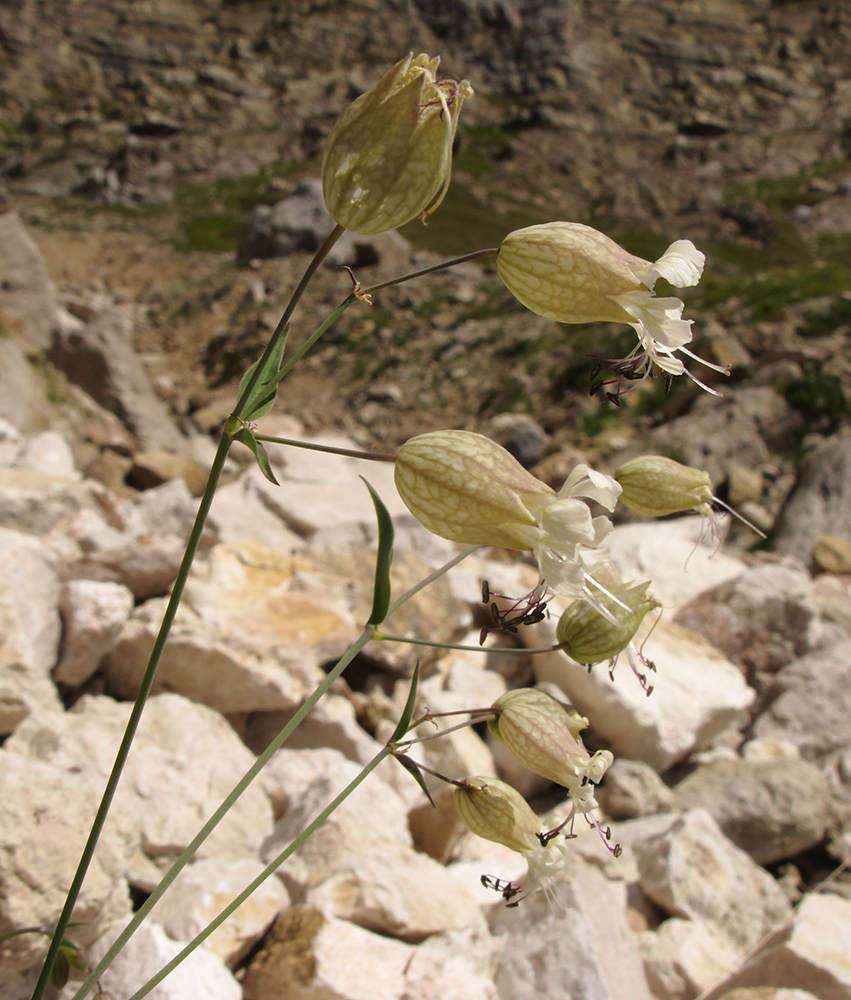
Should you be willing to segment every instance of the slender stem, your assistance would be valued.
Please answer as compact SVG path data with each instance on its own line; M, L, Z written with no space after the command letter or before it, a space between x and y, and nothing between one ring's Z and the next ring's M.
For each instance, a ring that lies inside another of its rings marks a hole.
M406 749L416 744L442 737L448 734L461 729L476 725L482 722L486 722L495 718L495 712L489 711L484 714L474 715L466 721L445 729L434 732L424 736L404 740L398 747L402 750ZM426 717L418 723L413 724L408 731L411 731L424 722L431 721L430 717Z
M314 442L264 434L255 432L254 436L257 440L297 447L309 450L333 454L365 460L394 463L397 455L388 453L369 452L333 446L321 445Z
M483 646L447 643L393 635L376 631L374 638L378 641L391 641L406 644L463 651L490 652L495 652L513 655L531 655L564 650L560 644L546 647L513 647Z
M499 252L499 248L486 248L438 263L398 277L359 290L359 295L368 295L378 290L399 284L408 280L449 268L464 263L492 256L496 256Z
M385 619L389 618L395 611L419 592L476 551L481 546L470 546L412 587L399 598L389 606ZM386 638L377 633L375 638Z
M270 387L281 382L292 369L312 348L324 333L339 319L350 305L357 300L352 292L335 310L282 367L274 379L269 382Z
M394 749L390 746L385 746L378 753L349 784L272 862L181 951L128 999L141 1000L195 950L272 874L314 833L339 806Z
M240 417L262 373L266 363L271 356L281 337L286 335L287 326L310 281L329 252L345 231L344 227L337 224L325 241L312 258L291 297L277 325L251 378L241 394L233 413L236 418Z
M268 761L292 733L353 659L371 639L371 630L364 630L307 700L254 763L181 854L145 902L134 915L75 994L72 1000L82 1000L107 968L184 867L195 855L199 848Z
M42 997L103 828L146 703L166 642L178 608L232 441L228 435L222 434L174 585L135 701L99 806L64 905L55 929L32 999L37 1000Z

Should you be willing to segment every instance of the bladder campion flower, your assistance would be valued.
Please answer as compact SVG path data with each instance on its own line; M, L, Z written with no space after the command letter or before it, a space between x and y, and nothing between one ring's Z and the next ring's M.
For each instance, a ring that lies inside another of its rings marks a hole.
M609 361L612 378L598 379L592 388L592 393L604 385L615 385L615 391L607 393L615 402L625 390L625 383L643 378L657 369L667 378L685 373L709 392L714 392L687 371L679 353L726 374L728 370L701 360L684 347L692 340L692 321L682 319L683 302L676 297L654 297L655 283L661 276L678 288L697 284L704 266L704 255L688 240L675 241L655 263L630 254L603 233L580 223L554 222L525 228L510 233L500 246L496 269L511 292L531 311L562 323L619 322L635 327L640 344L624 359Z
M503 742L516 760L529 770L567 788L570 800L578 812L589 812L597 807L593 786L599 782L613 760L611 752L604 750L590 755L579 737L580 731L588 725L588 720L541 690L530 688L510 690L492 705L500 713L487 724L493 735Z
M373 88L353 102L341 115L326 141L321 171L324 199L329 212L336 223L359 234L373 234L394 229L421 215L431 214L444 198L450 178L453 141L463 101L474 92L468 81L437 77L439 58L410 54L394 66Z
M645 595L650 583L639 584L622 583L596 595L597 601L608 612L608 616L602 615L597 608L586 602L576 600L561 614L556 631L557 641L567 654L580 664L591 664L614 658L630 644L646 614L658 605Z
M616 471L615 477L624 489L619 499L630 510L647 517L661 517L669 514L693 510L706 516L712 513L710 505L713 500L711 482L707 472L686 466L664 456L648 455L628 461Z
M523 797L512 787L496 778L484 777L470 777L455 790L454 799L457 813L466 826L476 835L500 844L520 853L527 862L527 874L517 882L486 876L481 877L483 884L500 892L509 905L514 906L538 888L542 888L549 897L550 881L564 863L566 844L564 837L554 832L548 833Z
M608 561L608 554L599 548L613 526L606 515L592 516L585 499L594 499L609 511L613 510L621 489L613 479L580 464L571 473L558 493L523 468L506 450L487 437L468 431L449 430L424 433L408 440L397 453L395 475L396 485L406 506L423 525L438 535L459 542L534 551L542 577L552 591L570 596L589 596L585 578L595 567Z

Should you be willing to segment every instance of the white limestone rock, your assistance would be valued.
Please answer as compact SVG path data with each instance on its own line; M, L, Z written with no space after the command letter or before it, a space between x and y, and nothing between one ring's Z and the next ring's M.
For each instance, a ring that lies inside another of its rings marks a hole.
M243 1000L397 1000L405 994L405 971L415 952L411 946L374 933L347 921L325 916L320 910L308 905L295 905L280 916L261 950L248 967L243 984Z
M350 760L365 764L369 762L379 750L381 745L361 727L357 720L355 708L350 698L329 691L323 696L288 739L286 745L293 750L331 748L337 750ZM264 751L285 725L289 723L296 713L297 707L276 711L256 711L249 718L243 735L246 745L258 754Z
M349 920L366 928L417 942L439 931L482 925L482 914L468 893L434 860L413 850L408 824L406 802L374 773L343 803L284 866L281 873L292 894L320 908L324 913ZM264 847L264 860L270 863L361 770L348 760L332 767L311 785L296 806L281 819Z
M851 745L851 728L848 723L851 706L851 641L842 641L791 662L776 675L779 694L755 722L754 732L757 737L775 737L793 742L805 759L821 763L834 751L842 752Z
M0 468L6 468L14 466L25 445L25 439L23 435L15 426L5 419L0 418Z
M730 970L735 968L741 960L741 951L713 925L675 917L671 917L661 923L655 931L643 931L638 938L649 984L658 1000L690 1000L723 979Z
M651 982L667 983L672 996L692 995L711 986L731 965L742 961L755 945L789 918L791 907L775 880L725 837L707 811L696 808L682 815L657 835L633 841L641 889L671 917L693 922L705 931L681 928L660 929L661 937L645 941L645 954L651 973Z
M612 680L604 663L589 671L560 652L535 655L533 664L538 680L556 683L576 709L591 719L595 731L605 740L615 756L644 761L660 773L702 746L723 730L744 723L755 696L738 669L716 649L692 633L661 620L643 646L643 654L655 663L657 671L647 676L654 689L649 697L632 673L623 653ZM530 629L541 646L555 642L554 618Z
M498 966L494 978L500 998L534 997L538 1000L562 1000L566 997L593 997L598 1000L653 1000L626 916L626 891L623 886L610 882L600 870L569 849L565 869L557 884L557 903L553 906L542 891L531 895L513 909L497 903L491 909L489 917L491 929L498 939Z
M84 580L73 580L63 585L59 604L63 625L63 635L60 658L54 670L55 681L70 685L79 685L94 674L103 658L115 641L134 606L133 594L125 587L118 583Z
M161 925L171 939L189 942L262 872L264 867L259 861L247 858L234 861L209 858L198 860L183 870L151 912L150 920ZM230 968L234 968L260 939L279 913L289 906L289 896L280 880L270 876L251 895L205 942L205 947L214 953Z
M151 859L173 858L182 851L255 759L220 714L175 694L162 694L149 699L112 808L118 824ZM80 771L97 776L101 785L105 781L129 715L130 706L102 696L83 696L68 713L34 712L7 743L7 748L72 772ZM262 789L253 784L246 790L199 851L199 856L234 860L255 856L272 827L271 805Z
M252 539L280 552L293 552L305 550L306 544L304 539L286 526L283 520L264 503L258 492L258 478L263 478L259 470L252 467L244 471L236 479L217 488L210 513L211 523L215 524L219 541L227 545L235 545L247 539Z
M27 441L17 462L18 466L48 475L77 480L82 477L76 467L72 451L62 434L52 429L35 435Z
M606 540L606 545L624 580L638 582L651 581L650 593L663 605L666 618L672 618L681 606L703 591L740 576L748 567L735 557L718 550L717 544L708 536L706 519L702 515L658 522L634 523L616 526Z
M104 989L116 997L130 996L182 950L184 944L171 939L162 927L155 923L146 921L137 930L100 980ZM218 956L202 944L147 995L156 1000L242 1000L242 990L230 971ZM99 960L120 931L120 926L114 926L100 939L92 950L91 960L93 964Z
M391 463L365 463L359 459L273 444L266 444L280 487L263 480L256 480L257 491L265 504L281 518L288 527L302 537L310 540L315 548L335 547L346 543L373 541L377 536L375 511L369 492L361 478L365 477L376 491L392 516L408 516L394 483L394 470ZM357 448L356 444L342 435L328 434L307 439L318 444L351 449Z
M677 785L674 791L678 806L683 809L702 807L710 813L730 840L751 856L759 864L767 866L819 845L832 818L831 789L827 778L817 766L809 762L786 756L771 760L740 760L720 761L702 766Z
M321 676L315 657L306 645L301 644L288 648L282 643L258 650L239 642L236 635L226 634L205 621L187 605L181 605L152 688L153 693L172 691L227 714L294 708L314 689ZM126 622L112 650L102 663L102 673L109 692L122 699L134 698L146 668L162 619L166 603L165 598L146 601ZM243 636L250 637L250 621L235 624Z
M106 490L99 491L99 511L89 508L81 509L60 528L80 546L82 556L69 575L121 583L130 589L136 599L143 600L166 593L177 574L197 507L183 479L176 479L129 499L117 496Z
M50 551L38 538L0 527L0 564L4 569L0 579L0 735L10 734L37 707L60 710L61 705L49 673L56 662L60 635L59 602L60 586Z
M720 1000L726 992L746 987L775 987L781 994L783 988L802 990L824 1000L848 1000L851 996L851 901L830 892L807 894L796 910L791 926L786 926L782 935L776 936L751 960L725 982L723 989L713 992L706 1000Z
M102 776L81 766L73 771L60 762L37 760L18 752L9 742L0 751L0 926L4 930L53 925L61 909L88 835L94 812L103 790ZM133 840L113 816L107 823L71 919L78 925L69 931L72 940L81 947L87 947L105 923L130 913L130 898L123 872L133 851ZM45 956L48 942L44 936L27 934L4 941L0 970L0 981L9 969L32 974L29 990L35 985L38 969L33 967Z

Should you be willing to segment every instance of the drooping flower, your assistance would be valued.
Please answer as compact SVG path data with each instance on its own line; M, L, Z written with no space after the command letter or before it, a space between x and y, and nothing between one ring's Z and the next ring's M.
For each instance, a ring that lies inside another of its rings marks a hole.
M588 725L588 720L539 689L522 688L509 691L498 699L493 706L500 713L487 724L493 735L503 742L516 760L529 770L565 787L575 811L585 813L597 808L593 789L613 761L611 752L604 750L590 755L578 733Z
M692 340L692 321L682 319L683 301L674 297L655 297L653 287L660 276L678 288L697 284L702 273L705 257L689 240L675 241L655 263L629 254L613 240L593 228L579 223L555 222L520 229L509 234L500 246L496 269L511 292L531 311L562 323L619 322L634 326L640 343L626 358L609 363L611 375L594 382L592 393L604 385L616 386L608 394L615 402L628 387L627 383L644 378L657 369L667 378L685 373L709 392L715 392L687 371L680 354L727 374L727 370L698 358L685 347Z
M571 473L558 493L523 468L506 450L487 437L467 431L449 430L424 433L408 440L397 453L395 476L397 488L408 509L425 527L444 538L468 544L490 545L535 552L541 575L552 591L570 596L588 596L586 577L609 559L601 545L613 526L605 514L593 518L585 500L595 500L608 510L613 510L621 489L613 479L580 464Z
M712 514L710 505L713 500L711 482L707 472L689 467L663 456L645 455L627 462L616 471L615 477L623 489L620 500L629 509L643 516L656 517L692 510L707 516Z
M604 616L597 607L586 602L575 601L561 614L556 630L558 643L570 657L580 664L591 664L614 658L630 644L645 616L658 604L645 596L650 582L641 584L622 583L608 587L607 591L596 594L596 603L602 606L608 614Z
M540 887L549 897L553 877L563 865L566 852L566 842L563 836L545 830L540 820L520 794L512 787L496 778L484 777L471 777L456 789L454 796L455 807L460 818L473 833L521 853L527 864L527 873L518 882L487 876L482 877L483 884L500 892L509 905L514 906Z
M395 65L382 79L343 112L331 132L325 145L321 174L325 204L335 222L359 234L373 234L397 228L419 216L429 214L441 203L449 185L453 141L463 101L474 93L469 83L451 77L437 78L438 58L410 54Z

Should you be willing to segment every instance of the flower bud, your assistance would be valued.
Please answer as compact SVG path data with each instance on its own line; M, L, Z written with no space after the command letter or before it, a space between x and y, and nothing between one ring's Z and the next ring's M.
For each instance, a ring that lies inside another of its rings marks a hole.
M340 225L359 234L373 234L394 229L423 214L430 214L442 200L449 185L453 141L463 101L474 92L468 82L437 78L438 58L410 54L394 66L372 89L360 97L342 113L326 141L321 172L324 198L330 215Z
M657 605L645 595L650 582L636 585L624 584L610 588L609 594L598 592L594 594L595 604L580 600L574 601L561 615L556 630L557 642L577 663L590 664L613 658L629 644L647 613ZM610 619L601 614L600 606L607 612Z
M648 455L636 458L624 464L615 474L615 478L623 488L620 498L621 503L634 512L646 517L658 517L691 509L707 516L711 514L710 503L713 499L710 480L707 472L688 467L663 456Z
M401 447L396 457L395 480L402 500L414 516L429 530L442 537L463 543L489 545L521 550L532 549L540 533L533 511L556 498L555 492L528 472L503 448L488 438L471 432L450 430L426 433L410 439Z
M542 691L530 688L511 690L497 700L493 707L500 710L499 715L489 723L490 731L504 743L517 761L529 770L571 789L577 786L581 781L590 757L579 736L579 732L588 725L588 720Z
M482 777L471 777L455 790L454 801L457 813L466 826L476 835L522 853L533 851L541 845L538 835L542 829L540 820L522 796L512 787L496 778Z

